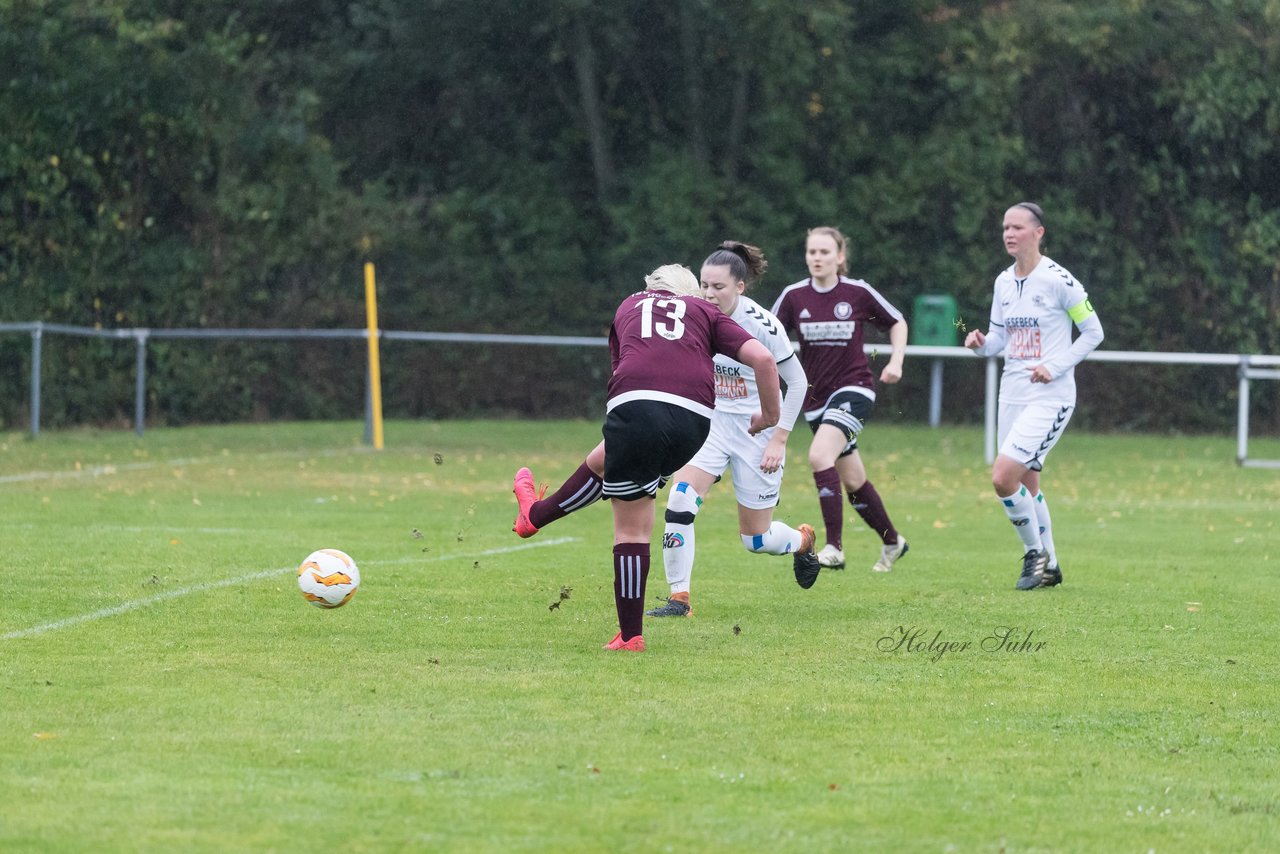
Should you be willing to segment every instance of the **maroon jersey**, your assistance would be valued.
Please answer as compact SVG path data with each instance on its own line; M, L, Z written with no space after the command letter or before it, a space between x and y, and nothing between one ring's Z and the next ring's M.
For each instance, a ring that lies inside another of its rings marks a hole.
M809 278L783 289L771 311L799 342L801 363L810 383L804 406L806 412L823 408L834 393L840 390L855 390L875 399L875 379L864 351L864 323L870 323L885 331L904 318L898 310L866 282L841 276L832 289L824 292L817 290Z
M717 352L733 358L752 336L716 306L698 296L679 296L665 292L647 291L630 295L618 308L608 337L613 372L608 385L608 410L630 400L652 400L674 404L710 417L715 403L713 357Z

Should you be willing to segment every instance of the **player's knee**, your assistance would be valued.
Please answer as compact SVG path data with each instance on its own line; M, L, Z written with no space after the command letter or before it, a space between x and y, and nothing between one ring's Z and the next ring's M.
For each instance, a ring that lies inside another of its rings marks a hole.
M682 481L673 485L669 494L665 514L665 522L675 524L692 524L701 505L701 499L691 485Z
M1019 490L1021 483L1019 479L1015 476L1011 476L1005 472L993 472L992 477L992 485L997 495L1002 497L1014 494Z

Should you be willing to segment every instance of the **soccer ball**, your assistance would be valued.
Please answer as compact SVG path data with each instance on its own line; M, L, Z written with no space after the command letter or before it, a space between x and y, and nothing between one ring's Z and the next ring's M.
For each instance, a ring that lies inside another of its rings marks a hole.
M343 552L335 549L321 549L310 554L298 568L298 583L303 597L317 607L329 609L341 607L355 595L360 583L360 573L353 559Z

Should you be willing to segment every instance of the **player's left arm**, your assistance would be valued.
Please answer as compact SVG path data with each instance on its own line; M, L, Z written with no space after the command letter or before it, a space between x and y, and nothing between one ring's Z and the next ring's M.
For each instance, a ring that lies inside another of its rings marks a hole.
M767 473L771 473L781 467L785 459L786 443L800 413L807 391L807 377L797 357L793 355L777 362L778 373L781 381L785 386L778 424L771 435L761 459L760 468Z
M891 348L891 354L888 362L882 371L880 377L881 381L887 384L895 384L901 380L903 373L903 364L908 336L908 325L905 320L898 320L889 330L889 337Z
M611 326L608 338L608 343L610 358L611 370L611 374L616 372L620 361L620 344L615 321L615 324Z
M1048 383L1085 359L1104 339L1103 327L1088 297L1085 293L1082 299L1065 309L1078 330L1079 334L1065 353L1055 358L1049 359L1032 370L1032 382Z
M749 338L731 358L753 368L760 401L761 411L752 415L749 433L755 435L764 430L777 424L780 416L780 385L777 364L768 348L753 338Z

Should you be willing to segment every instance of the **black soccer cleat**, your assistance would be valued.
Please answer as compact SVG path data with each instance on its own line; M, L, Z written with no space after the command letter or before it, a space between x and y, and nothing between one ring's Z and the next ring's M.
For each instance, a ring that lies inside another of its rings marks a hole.
M816 581L822 566L814 550L816 539L816 534L813 527L807 524L801 524L798 529L802 536L802 542L800 547L793 555L793 569L797 584L803 589L810 589Z
M1030 590L1040 587L1044 582L1049 559L1047 551L1032 549L1025 552L1021 575L1016 585L1017 590Z
M646 611L644 616L653 617L686 617L691 616L691 608L687 600L687 593L685 601L674 597L681 594L675 594L672 598L668 598L665 605Z
M1044 576L1040 586L1043 587L1050 587L1060 585L1063 579L1063 575L1060 566L1047 567L1044 572Z

